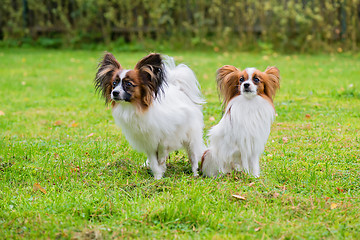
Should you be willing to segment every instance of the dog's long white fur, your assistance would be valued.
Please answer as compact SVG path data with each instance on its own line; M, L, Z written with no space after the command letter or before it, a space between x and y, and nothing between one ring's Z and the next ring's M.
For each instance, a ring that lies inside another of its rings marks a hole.
M228 173L234 169L239 171L244 170L256 177L260 176L259 158L263 151L270 133L270 128L275 116L275 111L272 105L263 98L258 95L250 99L242 94L233 98L228 104L224 114L220 122L211 129L209 133L209 147L204 157L203 167L202 165L203 172L206 176L213 177L223 173Z
M167 57L164 61L166 79L166 83L163 88L163 92L154 101L145 112L138 111L133 105L123 101L118 103L113 109L113 115L115 122L121 129L126 138L133 147L139 151L146 153L148 158L147 163L150 167L156 179L160 179L163 175L166 169L166 160L170 152L183 147L188 151L189 157L194 175L197 176L198 163L205 148L203 141L203 123L202 104L204 101L201 95L198 82L192 70L187 66L183 64L176 66L173 58Z

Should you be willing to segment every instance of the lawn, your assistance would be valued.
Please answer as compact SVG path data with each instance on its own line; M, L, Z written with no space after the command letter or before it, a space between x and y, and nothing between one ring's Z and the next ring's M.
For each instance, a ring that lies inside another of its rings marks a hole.
M184 151L173 152L167 164L168 169L163 180L154 180L150 171L143 167L146 156L133 150L114 123L110 109L105 106L103 100L95 94L93 84L97 63L103 54L99 51L42 50L36 49L0 49L0 239L36 239L41 238L72 239L146 238L159 239L323 239L360 239L360 79L360 55L343 54L327 55L290 55L231 52L165 52L180 62L186 63L195 71L207 102L204 106L205 132L221 119L222 109L215 85L215 71L224 64L231 64L242 68L254 66L262 70L271 65L277 66L281 73L281 88L275 99L277 117L261 160L261 177L257 179L242 173L233 173L216 179L192 177L190 164ZM148 53L113 52L124 68L132 68L139 59ZM234 194L242 196L245 200L234 198Z

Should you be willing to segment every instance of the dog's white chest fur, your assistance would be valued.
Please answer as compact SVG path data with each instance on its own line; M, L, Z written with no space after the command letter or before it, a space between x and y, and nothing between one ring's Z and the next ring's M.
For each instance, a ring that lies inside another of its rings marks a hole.
M256 96L250 99L240 95L229 102L226 114L224 120L228 122L226 125L226 131L228 131L232 139L236 141L234 143L237 147L243 154L253 152L262 152L265 144L270 133L270 128L274 118L275 113L273 107L263 98L259 96Z

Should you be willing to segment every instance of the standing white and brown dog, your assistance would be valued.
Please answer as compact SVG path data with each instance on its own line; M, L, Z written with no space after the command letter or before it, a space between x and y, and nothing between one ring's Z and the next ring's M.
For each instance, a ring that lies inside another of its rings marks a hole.
M156 53L150 54L139 61L133 69L128 70L124 69L111 53L106 53L103 59L99 64L98 71L95 78L95 86L105 99L106 103L112 102L112 114L116 123L121 129L129 143L136 149L147 154L147 164L152 170L155 179L161 179L166 169L166 160L170 152L183 147L187 150L192 167L193 174L197 176L198 165L205 148L203 141L203 122L202 105L204 101L201 96L198 82L193 72L188 66L181 64L176 66L173 58L162 59L161 55Z
M243 71L233 66L227 65L220 68L217 72L217 82L220 93L224 99L225 112L220 122L211 129L209 133L209 147L204 153L202 159L202 171L205 176L212 177L235 170L239 171L243 170L251 174L256 177L260 176L259 158L263 151L270 133L271 125L275 117L275 109L273 103L273 98L276 91L280 86L279 82L280 78L279 71L276 67L268 67L264 73L254 68L247 68Z

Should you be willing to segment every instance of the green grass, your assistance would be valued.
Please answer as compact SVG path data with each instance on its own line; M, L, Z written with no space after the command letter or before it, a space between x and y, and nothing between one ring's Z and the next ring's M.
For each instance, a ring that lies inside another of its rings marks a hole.
M360 145L360 55L265 55L249 53L181 52L166 52L178 61L188 64L197 75L207 102L204 107L205 132L220 120L222 111L215 84L215 71L224 64L231 64L243 68L253 66L263 70L270 65L276 65L281 71L281 88L275 99L275 106L278 114L261 161L262 176L257 179L242 173L233 173L217 179L192 177L190 164L183 151L173 152L167 164L168 168L163 179L156 181L148 170L142 167L146 156L133 150L114 123L110 109L105 108L103 100L94 94L93 81L97 63L103 53L96 51L64 51L28 49L0 49L0 238L101 239L117 238L190 239L322 239L360 238ZM147 53L131 53L113 52L124 67L130 68ZM35 182L46 190L46 194L33 188ZM245 200L233 199L232 194L244 196Z

